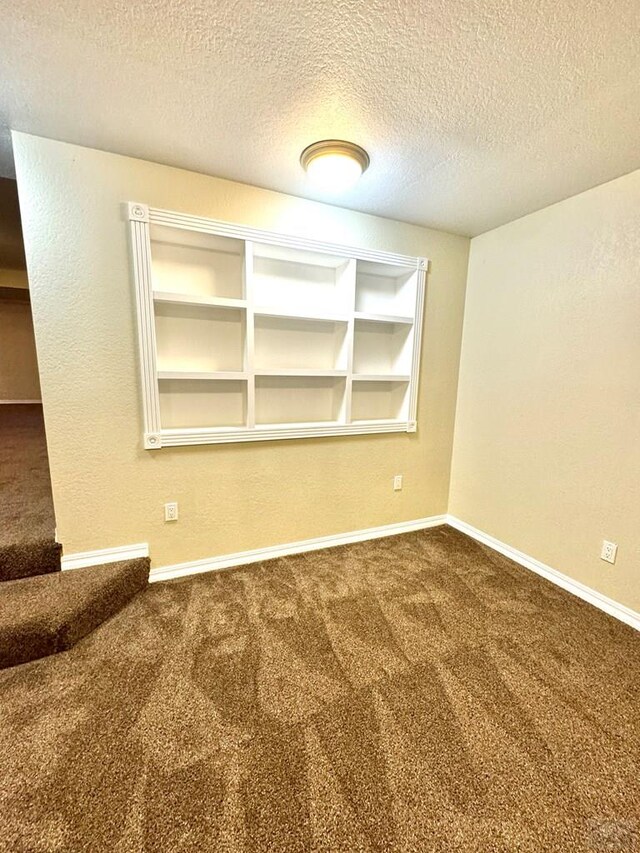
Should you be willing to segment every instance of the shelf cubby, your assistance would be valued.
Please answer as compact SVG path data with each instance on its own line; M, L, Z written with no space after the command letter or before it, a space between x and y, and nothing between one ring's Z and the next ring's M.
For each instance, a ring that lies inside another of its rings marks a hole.
M355 310L366 314L399 316L405 320L413 319L415 311L417 272L415 268L405 268L377 262L358 261L356 269L356 289Z
M159 292L181 293L185 295L239 299L243 297L244 242L237 239L160 225L151 225L150 232L152 263L153 289Z
M158 371L187 371L206 372L243 370L245 353L245 310L186 304L174 302L155 302L155 328Z
M352 386L351 415L352 422L387 420L397 420L406 417L406 409L408 396L409 380L372 380L359 380L354 377Z
M254 364L256 372L262 369L276 370L281 369L346 370L347 362L347 321L339 322L259 315L255 315L254 335Z
M384 323L356 319L354 336L353 369L354 374L378 374L389 375L409 373L411 368L413 332L412 325L401 323Z
M343 418L346 379L341 377L310 376L256 376L255 389L256 425L270 424L336 422Z
M332 314L337 315L351 313L353 309L352 301L353 281L355 273L353 260L318 252L306 251L267 244L253 243L253 288L255 306L261 306L265 311L276 312L280 309L304 317L313 317L317 314Z
M164 429L181 429L233 427L244 427L247 422L247 382L242 380L185 379L159 379L159 400L161 421Z

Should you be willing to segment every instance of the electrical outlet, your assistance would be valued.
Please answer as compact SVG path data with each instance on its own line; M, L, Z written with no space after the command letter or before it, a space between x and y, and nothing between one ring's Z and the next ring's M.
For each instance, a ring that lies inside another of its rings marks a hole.
M393 481L393 489L397 491L402 490L403 484L403 476L401 475L395 475Z
M618 545L615 543L603 540L602 544L601 555L601 559L610 563L613 564L615 563L617 552Z
M178 506L177 502L172 502L164 504L165 516L165 522L176 521L178 520Z

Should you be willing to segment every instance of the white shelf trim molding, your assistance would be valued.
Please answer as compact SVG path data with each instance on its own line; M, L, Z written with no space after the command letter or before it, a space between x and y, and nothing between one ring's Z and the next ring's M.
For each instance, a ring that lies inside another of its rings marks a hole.
M633 610L607 597L587 586L565 575L545 564L463 521L452 515L446 515L447 524L553 583L635 629L640 631L640 613Z
M139 343L139 358L142 387L142 397L144 424L144 447L150 448L161 448L159 391L156 364L156 350L149 227L149 208L145 205L128 203L134 280L136 288L137 320Z
M440 515L339 534L305 540L187 562L151 569L150 582L162 581L195 574L226 569L232 567L295 554L328 548L440 526L446 523L446 516Z
M428 259L306 239L128 202L126 206L130 230L133 278L135 282L143 422L143 446L150 450L173 446L416 431L420 356ZM290 269L305 271L293 291ZM406 392L383 385L394 381L407 383ZM278 356L265 361L265 347L275 347ZM175 255L167 262L166 251L185 253L182 265ZM353 383L369 379L370 389ZM362 296L358 275L362 268ZM327 285L325 275L335 276ZM204 260L215 255L223 260Z
M365 421L346 424L321 422L292 424L257 424L253 430L228 430L224 428L176 430L168 429L162 431L163 447L212 443L241 442L260 440L272 440L299 439L320 436L341 436L346 435L396 432L400 433L407 432L407 425L390 419L375 421Z
M143 204L129 202L129 209L141 209L147 212L147 221L161 225L209 234L274 245L289 248L322 253L347 259L354 258L398 266L416 266L420 269L426 271L428 264L428 259L329 243L287 235L211 219L149 207Z

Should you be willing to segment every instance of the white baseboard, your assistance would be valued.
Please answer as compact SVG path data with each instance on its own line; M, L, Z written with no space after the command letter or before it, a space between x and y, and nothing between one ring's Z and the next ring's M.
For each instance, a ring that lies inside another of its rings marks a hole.
M72 570L119 561L140 558L149 556L149 547L147 543L141 543L132 545L76 553L62 556L61 567L63 571Z
M43 402L39 399L0 399L0 405L19 404L40 404Z
M214 571L294 554L327 548L439 526L446 523L446 516L441 515L416 520L385 525L352 532L309 539L296 542L208 558L152 569L150 577L151 582L162 581L205 572Z
M420 530L448 524L452 527L491 548L628 625L640 632L640 613L620 604L596 591L451 515L441 515L397 523L356 531L196 560L152 569L150 575L150 582L156 582L243 565L270 559ZM67 555L62 557L62 570L69 570L124 560L150 556L147 542L134 545L122 546Z
M640 613L620 604L585 585L565 575L537 560L502 542L453 516L447 515L446 523L463 533L495 550L522 566L540 575L555 584L589 603L617 619L640 631Z

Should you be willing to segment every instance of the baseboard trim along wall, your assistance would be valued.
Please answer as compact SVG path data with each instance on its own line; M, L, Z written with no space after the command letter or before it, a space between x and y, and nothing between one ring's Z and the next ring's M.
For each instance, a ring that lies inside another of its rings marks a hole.
M265 560L358 542L439 526L446 523L446 515L440 515L404 522L385 525L352 532L309 539L296 542L245 551L152 569L150 577L151 582L162 581L205 572L214 571Z
M63 571L72 570L119 561L140 558L149 556L149 547L147 543L141 543L132 545L116 547L65 555L61 559L61 567Z
M379 538L440 526L446 524L482 543L524 567L538 574L640 632L640 613L628 608L486 533L451 515L440 515L350 532L196 560L152 569L150 575L150 582L156 582L229 568L275 558ZM110 548L67 555L62 557L62 570L72 570L112 562L150 556L147 542L133 545Z
M39 399L0 399L0 405L19 404L40 404L43 402Z
M589 603L617 619L640 631L640 613L620 604L585 585L567 576L539 561L487 534L449 514L446 518L446 523L459 531L484 544L524 567L540 575L555 584Z

